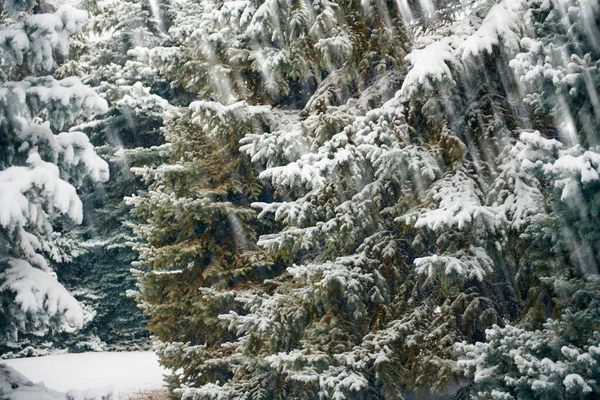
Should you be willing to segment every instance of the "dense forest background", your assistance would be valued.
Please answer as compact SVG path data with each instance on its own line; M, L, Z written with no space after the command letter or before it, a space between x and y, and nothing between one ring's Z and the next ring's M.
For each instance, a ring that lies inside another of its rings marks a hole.
M172 372L167 381L173 397L191 399L398 399L408 392L442 392L455 380L465 385L454 397L486 399L545 398L592 399L600 394L600 6L596 0L392 0L81 0L5 0L0 2L0 347L3 357L41 355L61 349L82 351L153 348Z

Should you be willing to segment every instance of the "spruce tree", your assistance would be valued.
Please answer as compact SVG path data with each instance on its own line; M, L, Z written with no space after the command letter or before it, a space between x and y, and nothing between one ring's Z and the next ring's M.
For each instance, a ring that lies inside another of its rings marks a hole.
M71 332L80 328L93 314L81 306L56 278L55 263L70 261L80 251L69 239L70 228L82 222L83 212L77 189L108 180L108 165L95 152L94 148L84 133L69 128L82 121L107 110L106 102L76 77L57 79L51 76L56 64L69 55L68 37L81 31L87 19L87 13L66 5L56 8L48 2L3 2L0 16L0 26L2 63L0 67L0 201L2 205L0 213L0 345L3 350L30 335L40 336L50 332Z
M566 338L570 315L593 319L598 306L589 300L598 274L596 212L599 159L597 144L597 56L594 38L599 24L594 3L505 0L467 4L462 10L440 2L360 2L234 1L183 2L173 6L172 45L137 50L138 61L155 70L181 92L196 93L200 99L172 115L166 131L168 164L135 170L151 185L148 194L128 199L144 222L135 230L145 243L140 246L138 301L150 318L162 363L174 370L169 381L175 396L186 398L401 398L407 390L443 391L450 381L464 374L474 382L466 390L482 398L542 394L589 396L594 392L597 338L586 330L573 342ZM504 338L530 361L539 356L571 366L547 380L556 386L536 392L536 378L512 384L510 378L526 364L515 358L503 360L494 345ZM566 300L573 292L586 299L572 306ZM538 339L546 348L537 348L520 337Z
M130 52L139 46L155 46L166 40L161 15L155 16L149 2L131 1L119 2L100 1L86 4L91 16L87 31L83 33L77 60L73 61L71 68L108 101L108 112L91 122L81 124L77 127L88 134L100 153L109 163L112 178L104 184L84 193L82 197L85 207L84 225L75 232L83 250L71 265L62 265L60 270L67 285L77 291L80 300L95 310L95 318L76 336L54 338L59 345L76 351L101 349L108 350L138 349L149 345L146 322L135 302L126 292L135 289L135 278L130 274L131 263L138 260L133 250L136 240L131 230L130 209L123 201L124 197L145 190L145 186L129 169L138 165L153 165L161 163L160 146L165 142L160 132L165 114L172 108L166 100L155 94L164 90L164 85L153 73L139 71L139 64Z
M123 203L124 197L145 189L145 185L129 170L135 165L153 165L161 162L160 149L163 139L160 129L163 124L163 115L172 107L157 92L167 97L170 91L165 89L165 83L156 78L156 74L140 71L140 64L130 52L139 46L155 46L167 40L164 27L168 25L168 19L164 10L153 10L149 2L84 1L78 5L89 12L89 22L70 40L69 57L54 69L54 76L61 78L75 74L109 103L107 112L91 121L77 119L74 129L81 130L89 136L97 151L109 164L112 178L107 182L81 188L80 194L83 204L83 222L81 226L68 228L72 247L78 250L68 262L58 262L54 267L61 281L75 296L93 318L77 333L52 332L41 338L29 337L12 344L13 356L41 354L58 349L74 351L138 349L149 345L144 319L134 300L128 297L127 292L135 288L135 279L130 273L131 263L138 258L132 248L136 240L131 231L129 217L130 208Z

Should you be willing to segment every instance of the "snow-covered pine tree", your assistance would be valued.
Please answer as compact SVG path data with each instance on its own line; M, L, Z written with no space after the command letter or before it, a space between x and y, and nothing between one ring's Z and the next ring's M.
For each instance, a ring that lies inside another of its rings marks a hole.
M130 171L131 167L161 163L161 146L164 140L160 132L164 116L172 108L157 92L167 97L171 94L167 85L135 59L134 50L139 46L153 47L167 40L164 28L168 21L162 11L153 9L152 3L145 1L96 1L81 4L91 13L88 28L79 38L77 59L73 59L70 65L62 67L59 72L74 71L108 101L109 108L103 117L77 127L89 135L99 154L108 161L111 171L111 180L82 195L85 212L83 225L76 233L84 251L69 265L59 266L61 274L67 285L76 290L80 300L94 309L95 317L84 329L74 336L63 335L53 338L57 345L77 350L94 349L133 349L148 345L148 333L145 328L146 322L133 299L127 297L127 291L135 289L135 278L130 274L131 263L137 260L136 254L132 249L135 239L131 231L130 208L122 202L124 197L145 190L146 186Z
M3 349L27 334L42 335L47 332L66 331L70 332L82 327L91 316L57 280L53 267L55 263L68 261L80 251L67 238L71 227L82 222L83 210L76 188L108 180L108 164L97 155L85 134L68 128L96 114L106 112L107 103L76 77L56 79L51 75L57 62L69 56L68 36L80 32L87 19L87 13L66 5L56 8L49 2L2 2L0 32L0 52L2 61L0 68L0 203L0 344Z
M464 359L457 364L475 381L471 394L479 398L518 398L524 396L562 398L594 398L600 390L598 386L597 324L594 320L599 308L594 302L600 263L597 246L600 153L598 131L600 112L598 100L600 55L597 44L600 22L597 3L566 0L548 3L535 1L518 3L522 9L520 20L522 36L518 52L510 62L510 66L520 79L520 89L531 126L539 132L522 132L512 147L506 149L512 159L502 172L505 188L509 185L522 186L529 194L520 202L503 195L505 204L515 204L510 208L527 210L532 200L542 206L542 212L522 212L517 222L525 227L517 243L523 249L515 284L516 293L526 304L515 325L502 328L495 326L486 332L487 342L457 346Z
M135 289L135 278L130 274L131 263L138 259L132 248L136 240L131 229L130 207L123 202L124 197L145 190L146 186L130 172L130 168L137 165L156 165L165 160L161 153L162 135L158 132L163 123L163 115L171 108L165 100L153 94L138 81L132 87L123 86L124 96L120 99L113 99L104 118L93 121L89 124L80 126L83 131L91 134L93 142L97 143L98 153L108 160L111 170L111 178L108 182L81 196L86 208L84 225L76 232L84 250L70 265L65 265L64 278L69 287L78 288L83 301L93 307L96 313L95 317L77 337L71 337L69 342L62 344L77 349L84 349L90 345L85 343L95 338L101 341L100 346L105 349L133 349L148 345L148 334L145 328L146 322L133 299L127 296L127 291Z
M494 349L484 344L472 351L469 342L522 335L511 328L491 328L511 322L533 335L554 335L561 318L541 326L553 312L568 314L567 307L552 308L550 298L564 299L546 277L562 275L560 287L581 286L592 292L598 269L596 246L598 177L597 120L597 49L598 14L595 2L503 0L464 3L461 9L434 2L313 2L259 1L179 2L171 29L174 46L138 50L147 64L188 91L217 100L195 102L169 127L171 165L138 171L154 186L148 196L130 199L140 216L150 219L137 230L148 244L141 246L139 301L153 320L151 330L158 335L161 360L174 371L170 383L183 398L401 398L405 390L424 389L441 390L464 370L484 394L491 386L472 370L491 366L471 360ZM595 376L578 365L560 376L563 392L584 394L598 389L591 383ZM213 193L222 179L233 179L234 187L258 184L261 200L249 205L259 213L256 220L248 210L251 194L231 199ZM572 344L594 359L595 342ZM508 360L494 378L501 380L515 369ZM214 153L234 155L230 165L213 160ZM197 136L211 147L209 152L190 141ZM231 221L224 210L234 210L241 223ZM553 348L545 354L557 361L561 356Z
M217 361L226 356L227 350L222 348L222 344L234 338L227 329L228 323L219 319L219 315L234 310L243 311L233 289L269 275L272 265L255 246L255 227L250 225L256 214L249 207L250 201L263 200L268 194L263 184L257 179L254 168L237 148L238 142L245 134L260 131L263 125L262 116L269 108L253 106L240 102L227 106L215 102L199 101L191 103L189 110L173 114L164 131L169 144L167 154L169 163L153 168L133 168L149 185L148 195L128 197L128 203L134 205L135 215L143 222L135 230L146 242L137 246L141 261L134 263L140 284L139 300L141 308L150 318L148 327L159 341L156 348L163 364L179 372L168 379L172 388L191 383L199 385L226 378L231 373L226 364L219 362L214 364L201 361L212 359Z

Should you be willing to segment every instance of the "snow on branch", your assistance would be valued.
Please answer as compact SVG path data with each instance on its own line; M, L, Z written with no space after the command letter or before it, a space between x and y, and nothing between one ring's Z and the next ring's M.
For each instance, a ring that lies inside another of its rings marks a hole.
M47 163L43 165L39 162L34 168L14 166L0 172L0 202L3 206L0 210L0 226L9 231L13 230L16 226L23 226L29 224L36 226L54 212L65 215L78 224L82 219L82 205L74 187L58 177L58 168L52 169L53 164ZM28 200L27 193L36 189L42 196L34 201ZM38 154L36 160L40 162Z
M554 139L546 139L538 132L527 131L520 134L520 142L514 148L514 152L522 167L527 171L540 171L542 176L551 181L555 188L561 189L561 200L566 201L578 195L580 188L598 181L600 177L600 151L597 147L586 150L578 145L565 149L561 143Z
M484 249L479 247L472 247L468 250L460 250L452 254L435 255L414 259L417 274L426 275L428 281L435 281L440 280L445 283L450 282L457 277L460 282L469 279L474 279L481 282L493 273L493 262Z
M419 86L427 84L428 81L439 82L445 78L452 80L452 73L449 67L457 61L454 53L453 42L452 38L444 38L437 41L434 41L422 49L413 50L410 54L406 56L406 60L410 63L412 67L408 73L403 83L400 94L408 98L413 95L417 90Z
M443 82L449 82L454 85L454 79L462 67L469 60L485 53L491 54L494 48L499 48L511 57L520 51L522 33L525 29L527 18L526 0L502 0L495 3L490 7L489 2L484 2L461 20L446 28L445 32L439 32L435 35L419 37L415 44L415 48L405 57L411 67L402 86L400 93L402 98L408 99L416 94L422 88L429 89Z
M7 27L0 27L0 54L3 60L2 67L9 67L21 65L26 61L30 63L30 67L39 66L46 71L50 71L54 66L53 52L63 55L68 55L69 45L68 35L82 32L83 26L87 23L88 15L86 11L76 9L68 4L64 4L54 13L28 15L21 21Z
M435 182L427 192L427 197L436 202L438 207L432 208L424 208L417 212L397 219L399 221L405 221L418 228L423 227L436 231L455 227L462 230L480 220L484 225L493 230L495 223L495 210L483 204L483 194L474 180L461 170L457 172L450 174Z
M57 80L50 76L43 77L28 77L21 81L12 81L6 82L0 86L0 123L21 128L20 118L32 119L41 118L48 120L54 129L61 130L67 125L71 125L80 121L81 117L89 118L94 115L103 113L108 110L108 103L91 88L85 85L76 77L69 77L61 80Z
M463 60L482 54L484 51L491 55L494 46L502 44L505 50L509 50L509 53L515 54L519 50L521 31L524 27L526 12L526 1L522 0L502 0L494 4L488 12L481 25L477 31L463 42L459 48Z
M17 322L22 329L30 322L36 329L32 333L43 334L44 330L40 328L50 325L51 321L56 321L55 324L59 330L69 332L74 331L82 327L87 317L77 301L52 275L33 267L26 260L9 259L10 267L0 274L0 292L8 291L14 293L16 303L29 319L21 319Z

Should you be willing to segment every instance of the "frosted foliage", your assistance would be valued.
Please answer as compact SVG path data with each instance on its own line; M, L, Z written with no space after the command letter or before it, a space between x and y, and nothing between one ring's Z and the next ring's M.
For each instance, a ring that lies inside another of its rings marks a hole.
M27 330L32 333L40 335L44 333L46 327L52 324L64 331L70 332L82 327L86 317L78 302L52 275L30 265L27 261L15 259L9 259L10 267L0 274L0 292L6 291L14 293L16 304L26 317L13 322L22 330ZM18 316L22 314L14 313Z
M199 388L189 388L185 387L180 389L176 389L175 393L181 394L183 400L194 400L198 399L215 400L224 400L231 399L233 392L231 389L226 386L222 386L215 384L210 383L203 386Z
M3 60L2 68L21 65L26 59L30 67L38 66L47 71L51 70L54 66L53 52L66 56L69 50L69 42L68 35L80 32L87 21L87 12L75 9L70 4L65 4L52 14L42 14L28 15L18 22L11 25L0 27L0 54Z
M315 49L321 53L322 57L321 63L328 69L336 65L340 65L351 55L353 50L351 42L341 29L337 28L338 22L336 12L337 4L325 2L311 2L301 1L298 8L293 2L264 1L255 11L249 7L248 14L241 14L243 22L246 15L252 16L244 33L246 37L259 43L275 43L277 50L264 46L260 49L252 50L248 59L254 60L253 67L263 75L268 89L277 93L281 84L286 91L285 85L282 81L282 75L286 67L292 66L298 69L296 78L313 73L305 61L298 63L297 56L301 50L295 46L308 37L315 41ZM291 18L291 31L288 38L285 23L287 18Z
M587 139L596 144L594 123L577 126L583 120L590 118L597 120L600 110L596 81L598 76L598 62L596 54L599 32L597 23L598 3L594 1L561 0L554 2L534 2L542 11L547 13L545 19L550 28L540 37L530 34L521 39L521 52L510 61L510 66L521 83L524 96L524 103L533 109L553 115L561 142L571 145L581 144ZM535 13L531 13L528 24L539 24Z
M503 328L494 326L486 331L486 343L478 342L474 344L459 343L454 346L462 356L456 366L477 383L478 391L472 397L476 399L501 398L512 399L514 394L531 395L536 397L586 399L596 386L600 362L600 355L597 350L598 346L590 345L580 348L570 345L561 347L559 352L554 354L548 353L558 339L553 329L553 322L549 322L543 330L530 331L509 325Z
M561 200L566 202L577 198L582 186L584 187L598 181L600 176L600 149L594 148L586 150L579 146L575 146L564 149L562 144L554 139L546 139L538 132L523 132L520 137L523 144L516 146L514 150L524 169L531 172L539 172L547 179L561 192Z
M328 398L336 400L344 400L349 398L350 393L354 392L358 392L368 387L368 381L361 375L341 369L341 368L337 371L333 368L333 370L320 377L319 379L322 390L321 393ZM339 371L339 374L334 373Z
M461 22L447 28L446 36L435 35L418 37L413 50L405 58L410 65L409 70L403 82L399 94L404 100L416 95L419 91L424 89L429 90L443 82L449 82L454 83L453 73L461 67L462 61L460 49L464 42L476 32L477 28L481 26L481 18L472 14L465 17Z
M167 101L159 96L150 93L150 89L145 87L140 82L136 82L130 89L129 93L124 95L121 99L115 101L115 107L122 110L127 110L124 112L131 112L141 116L145 113L154 111L155 110L166 110L163 112L167 113L171 107Z
M588 384L579 374L569 374L563 379L563 384L566 389L567 393L580 394L578 393L587 394L592 392L592 388Z
M203 279L196 319L211 326L206 332L186 332L196 343L170 343L160 357L175 366L172 382L184 399L254 397L399 398L406 387L441 390L462 370L474 383L474 398L512 399L516 388L527 387L535 396L551 398L554 389L578 396L596 387L584 365L597 369L596 342L562 350L561 356L551 357L536 351L540 346L553 347L547 331L528 331L508 325L487 330L487 343L453 343L481 337L488 326L513 320L537 302L548 313L543 274L569 268L558 239L560 220L554 216L573 203L588 205L592 215L596 206L584 203L600 177L599 149L592 145L549 138L555 132L538 127L534 112L518 97L542 76L565 85L587 60L573 58L555 75L539 40L527 37L544 33L533 21L536 12L568 2L509 0L468 2L450 20L429 20L425 27L406 22L411 49L404 67L386 64L391 71L363 76L360 69L378 54L359 59L364 34L380 50L387 45L379 29L365 32L361 14L385 10L386 3L363 1L355 14L327 1L207 1L179 10L169 31L180 48L135 49L137 58L169 75L173 57L185 64L177 82L204 99L214 96L220 101L194 101L189 107L192 121L210 143L240 151L243 168L264 192L243 201L259 212L248 212L248 234L243 243L253 249L239 257L248 263L229 271L231 261L216 260L197 272ZM140 250L149 271L137 270L149 292L139 295L167 342L179 334L162 333L170 328L171 306L189 310L189 305L160 295L177 279L197 266L172 257L195 252L205 238L166 230L163 219L138 228L153 244ZM191 165L212 160L191 149L178 131L172 148L183 147L178 163L134 170L154 185L147 198L133 196L127 200L152 219L156 206L177 224L184 213L211 214L219 205L211 199L193 200L178 197L189 187L185 179ZM308 98L284 97L292 82L318 86ZM228 187L213 180L197 191L202 193ZM394 3L406 21L411 12L407 1ZM338 22L341 14L351 19L353 37ZM236 225L231 218L214 218L214 223ZM423 12L434 13L431 2L422 1ZM510 67L516 76L499 79ZM196 221L180 225L191 232ZM236 190L237 169L231 175ZM506 364L515 371L499 371Z
M401 93L405 96L409 97L414 94L419 86L426 85L429 81L436 82L441 82L444 78L448 79L452 79L452 73L449 66L456 62L455 50L452 46L453 43L452 38L445 38L438 41L434 41L421 49L413 50L405 59L410 63L411 68L404 81Z
M261 236L257 244L270 250L292 252L322 247L335 248L344 245L352 246L358 238L364 237L374 225L373 205L381 202L388 194L389 182L400 182L407 181L418 190L425 188L441 175L438 148L430 149L410 144L401 106L395 98L385 102L381 107L369 111L363 116L355 116L363 112L353 107L362 107L360 99L332 112L339 114L340 124L346 124L342 131L324 139L309 136L315 129L312 124L324 122L319 120L313 121L310 116L300 123L289 117L279 119L272 134L255 135L242 140L242 149L257 155L264 151L272 151L277 161L260 173L260 178L269 180L276 186L306 194L293 202L256 203L252 205L261 209L261 218L273 214L276 220L284 221L289 228L277 234ZM281 153L286 153L285 143L300 135L300 131L308 133L295 149L298 156L286 163ZM345 194L347 200L320 206L314 203L313 198L330 196L332 190ZM383 76L380 84L385 85L390 76ZM273 141L274 136L285 140ZM286 126L286 130L279 130L281 125ZM252 139L252 148L247 144Z
M476 221L492 231L494 230L495 220L494 210L483 204L483 194L475 181L462 171L450 174L434 183L427 193L427 197L438 203L436 208L430 209L425 208L415 215L410 215L401 218L417 227L426 227L432 230L439 230L453 228L463 229Z
M249 125L253 128L256 123L255 129L261 129L259 124L260 118L270 110L270 106L252 106L243 101L234 103L229 105L224 105L218 102L208 101L195 101L188 106L192 111L192 122L202 127L205 132L217 138L227 138L228 130L223 128L223 123L230 120L234 121L238 124L243 125Z
M339 299L332 299L326 300L330 292L341 290L342 294L340 296L347 304L349 310L356 319L366 316L366 311L364 304L368 299L367 294L369 290L374 284L373 274L364 272L361 268L365 265L366 260L360 256L350 256L348 257L340 258L334 263L313 264L289 267L288 271L297 281L302 282L309 288L306 295L312 297L322 298L325 303L337 301Z
M230 327L235 328L238 333L244 335L248 335L254 332L274 345L281 339L288 339L293 333L285 325L282 320L281 310L284 309L290 310L293 305L298 305L298 300L302 297L297 297L293 295L276 294L269 297L265 296L263 297L253 296L242 300L248 304L248 308L253 312L248 315L240 316L235 313L220 316L221 319L230 320ZM299 316L304 314L304 310L298 307L293 315Z
M268 168L286 164L290 162L298 160L308 147L305 131L300 123L299 113L291 111L274 110L269 115L271 120L270 125L272 128L271 132L267 132L260 134L247 134L240 142L241 146L240 149L251 157L252 162L256 162L266 166Z
M169 34L183 45L176 48L154 48L144 53L149 64L168 73L174 70L191 71L178 77L177 82L200 92L208 92L226 103L232 103L246 95L249 88L233 72L238 68L249 70L260 80L261 96L282 96L291 95L291 82L305 83L311 78L321 79L321 73L341 67L355 51L352 39L341 27L346 25L342 18L343 12L338 3L326 1L312 1L272 0L255 2L245 0L213 1L199 3L176 2L172 5L176 13Z
M486 15L477 31L474 33L461 44L462 58L467 59L474 56L477 56L485 52L491 54L494 47L500 45L500 40L507 55L515 55L519 48L521 32L525 27L525 18L527 10L527 1L521 0L503 0L493 5Z
M337 399L347 399L357 395L369 387L368 380L358 372L352 371L352 366L332 366L320 372L320 364L330 362L330 356L326 353L319 351L294 350L288 353L279 353L266 357L265 360L271 367L280 373L285 375L288 381L294 381L303 384L318 384L319 388L318 394L320 398Z
M52 234L52 218L62 215L66 216L76 223L80 223L82 219L82 205L74 187L59 178L57 165L42 161L38 153L31 153L29 160L31 167L13 167L0 171L0 202L3 206L0 210L0 227L12 248L11 253L20 255L21 259L10 259L9 263L11 267L0 273L0 290L14 294L17 307L10 310L14 320L11 323L16 329L42 335L49 325L60 331L72 331L82 327L85 317L81 308L75 299L57 281L48 265L46 257L63 262L63 254L57 241L61 237Z
M230 105L224 105L218 102L210 101L196 101L191 103L189 107L193 112L192 121L202 125L211 120L209 118L218 118L221 122L230 114L234 114L242 122L246 122L255 116L264 114L270 110L270 106L251 106L243 101L234 103Z
M57 251L50 240L52 219L58 216L65 216L75 223L81 223L83 216L81 202L77 194L75 187L60 177L59 166L65 171L89 177L95 181L106 181L108 177L108 164L96 155L86 135L80 132L65 132L55 136L45 136L49 143L36 143L53 146L57 156L49 159L57 164L43 160L35 150L31 150L27 159L28 166L14 166L0 171L0 196L3 206L0 212L0 226L6 233L15 238L15 245L29 262L44 268L48 267L46 261L38 252L45 252L60 262Z
M342 35L338 36L319 39L315 46L322 54L324 62L329 65L338 65L342 64L343 60L349 59L352 55L353 49L351 39L345 36Z
M30 77L18 82L6 82L0 86L0 122L18 131L23 129L22 124L23 119L41 118L47 120L52 128L56 130L61 130L66 126L79 122L81 117L88 118L96 114L103 113L108 110L107 102L103 99L91 88L85 85L76 77L71 77L60 80L47 76L45 77Z
M494 205L501 220L509 221L510 226L518 231L533 225L534 221L543 215L544 199L539 187L540 185L539 181L528 172L522 165L519 154L525 145L521 142L508 145L500 156L504 161L498 168L500 172L490 197L496 199Z
M108 163L95 153L93 145L89 141L88 137L84 133L75 131L63 132L55 136L60 149L59 162L62 167L69 170L78 169L82 175L87 177L96 182L104 182L108 180L109 176Z
M422 88L439 87L440 83L447 82L454 84L454 76L460 74L474 57L491 54L496 47L511 57L515 55L520 51L521 39L528 23L527 13L529 1L524 0L504 0L496 2L481 2L468 14L453 24L444 28L442 36L438 33L419 37L415 44L415 49L406 56L406 60L411 64L400 94L407 99L413 96Z
M405 135L398 120L393 126L385 118L396 119L398 115L387 115L390 109L401 115L399 109L400 105L391 100L392 104L370 112L365 117L356 117L354 121L348 115L344 115L341 120L351 122L344 131L334 135L321 143L317 137L307 143L305 138L296 142L296 156L285 165L274 165L261 172L260 177L271 180L273 184L283 187L311 191L322 191L328 176L342 174L341 179L348 179L352 187L363 187L365 168L377 168L376 177L381 180L395 174L421 177L426 181L433 179L440 170L435 157L429 152L415 146L404 146L395 135ZM280 146L300 135L301 132L314 132L315 128L311 124L323 122L319 120L315 121L308 119L299 123L292 124L288 118L286 124L288 128L284 131L274 131L283 140L278 142L264 141L269 135L261 135L262 142L254 141L255 148L243 147L246 151L250 150L255 154L259 154L258 145L265 145L269 147L261 147L260 151L272 151L276 154L289 153L289 147L281 148Z
M327 166L322 164L315 167L310 163L314 159L323 160L322 156L316 156L310 155L302 158L283 167L275 167L261 173L260 178L265 179L269 179L276 185L285 187L307 189L320 188L325 184L325 179L321 172L321 165Z
M271 296L249 296L239 299L244 301L251 312L246 315L238 315L234 313L220 317L231 321L230 327L234 328L238 334L257 336L275 346L282 340L286 341L295 335L295 331L301 327L301 322L306 316L307 311L305 307L306 302L315 302L327 307L342 300L346 305L348 311L354 318L359 319L367 315L364 305L371 297L376 298L377 287L373 287L375 282L371 274L361 270L366 261L363 256L339 258L335 263L312 264L295 266L288 269L290 274L302 287L290 293L277 293ZM288 354L284 353L268 358L269 363L278 369L284 371L289 369L290 379L297 379L291 376L295 358L301 354L292 352ZM299 325L289 325L287 319L292 315L295 321L299 321Z
M2 5L2 11L7 14L12 16L17 14L22 11L33 8L35 4L35 0L5 0Z
M319 378L323 374L319 374L312 366L301 368L296 367L306 360L309 365L314 362L318 362L319 359L324 360L328 358L326 354L319 352L315 352L315 354L306 354L306 352L295 350L289 353L281 353L266 357L265 360L269 363L270 367L281 373L286 375L288 380L293 382L294 381L303 384L309 384L318 382Z
M427 275L428 280L434 281L439 279L443 282L456 278L460 280L471 279L482 281L492 273L493 269L493 262L483 248L472 248L467 251L461 250L453 254L446 254L429 256L415 259L414 262L417 273Z
M11 167L0 172L0 196L3 206L0 212L0 225L3 231L18 237L15 244L20 248L24 256L34 264L43 267L47 265L45 261L36 251L45 250L51 250L42 244L49 239L51 232L50 218L56 215L65 215L76 223L80 223L82 219L82 205L73 186L58 177L58 169L54 164L43 162L37 153L33 153L30 157L33 167Z

